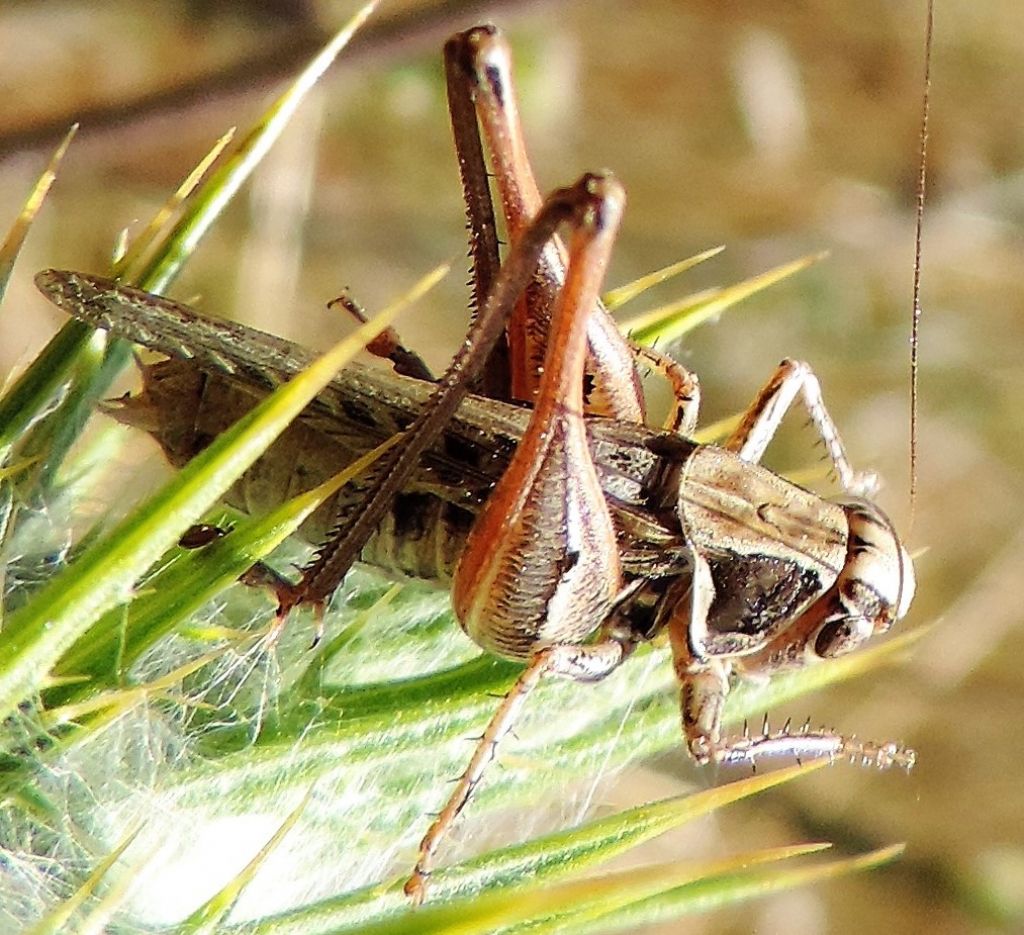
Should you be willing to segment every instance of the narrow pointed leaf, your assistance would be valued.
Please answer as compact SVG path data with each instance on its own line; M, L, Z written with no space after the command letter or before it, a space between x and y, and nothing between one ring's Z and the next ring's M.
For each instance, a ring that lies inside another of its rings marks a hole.
M713 789L652 803L588 822L580 826L515 845L437 872L432 878L430 902L470 901L494 889L508 889L518 892L525 883L532 887L551 884L570 876L574 876L621 855L667 831L730 804L799 777L818 768L820 764L802 767L792 767L736 781ZM301 932L321 932L405 910L407 899L401 891L403 880L395 880L385 889L375 886L314 905L263 924L253 930L260 935L297 935Z
M211 935L219 930L220 923L224 920L237 900L239 895L252 881L258 871L282 840L295 826L309 802L314 790L312 786L299 803L280 825L272 836L253 859L224 887L188 918L179 929L181 935Z
M30 929L23 935L57 935L69 931L68 924L77 911L95 894L102 885L111 868L137 837L138 828L127 834L117 847L104 858L75 892Z
M822 258L825 254L814 254L782 265L736 284L679 300L623 322L622 329L640 344L650 344L656 341L670 341L682 336L744 299L807 268Z
M230 155L196 194L174 228L161 243L155 257L142 274L139 285L152 291L163 291L177 272L185 258L193 252L196 245L281 134L298 107L324 73L375 9L378 0L372 0L358 10L279 97L242 141L236 151Z
M858 856L813 863L809 865L754 867L748 870L704 879L642 899L598 919L592 924L572 928L574 935L588 935L594 933L630 932L661 921L711 911L767 895L876 868L898 858L904 850L904 845L893 845Z
M36 182L20 213L0 247L0 305L3 301L7 285L17 257L29 230L51 187L56 178L58 168L78 128L76 123L69 130L53 154L47 166Z
M647 290L687 271L719 254L724 250L724 246L718 246L702 252L655 271L617 288L609 291L602 295L602 300L608 310L613 311L636 298Z

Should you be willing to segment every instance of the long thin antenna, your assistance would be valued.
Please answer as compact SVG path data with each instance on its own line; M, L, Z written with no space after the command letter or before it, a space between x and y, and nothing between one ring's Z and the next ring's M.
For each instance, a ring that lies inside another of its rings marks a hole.
M921 316L921 287L922 237L927 175L927 152L931 81L931 68L934 26L934 0L928 0L925 45L925 71L919 143L919 168L916 197L915 249L913 281L913 308L911 336L910 437L910 491L911 525L913 521L917 492L918 413L919 405L919 340Z

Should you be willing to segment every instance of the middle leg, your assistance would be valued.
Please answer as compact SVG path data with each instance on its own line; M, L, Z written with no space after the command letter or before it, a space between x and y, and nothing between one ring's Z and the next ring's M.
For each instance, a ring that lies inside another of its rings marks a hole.
M759 462L790 406L799 397L817 430L838 476L838 480L844 491L860 496L867 496L877 489L877 479L873 473L861 473L854 471L849 461L836 424L825 406L819 381L807 363L784 359L745 413L740 424L723 444L723 448L737 454L746 461Z

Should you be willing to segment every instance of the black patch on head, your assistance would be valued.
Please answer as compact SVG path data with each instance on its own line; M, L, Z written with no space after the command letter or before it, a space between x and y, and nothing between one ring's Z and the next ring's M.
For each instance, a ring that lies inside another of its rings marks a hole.
M841 635L848 640L850 636L850 623L849 618L845 618L827 622L820 630L815 640L814 651L817 656L825 658L828 651L836 642L837 638Z

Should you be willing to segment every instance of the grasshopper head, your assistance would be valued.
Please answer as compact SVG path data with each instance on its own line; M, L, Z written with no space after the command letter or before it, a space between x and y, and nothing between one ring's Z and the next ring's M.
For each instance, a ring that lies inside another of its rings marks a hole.
M812 642L814 655L820 658L831 658L851 651L873 635L885 632L908 612L915 592L916 583L912 561L887 516L876 506L868 501L855 500L842 503L847 514L849 529L847 560L834 588L834 610L824 619Z

